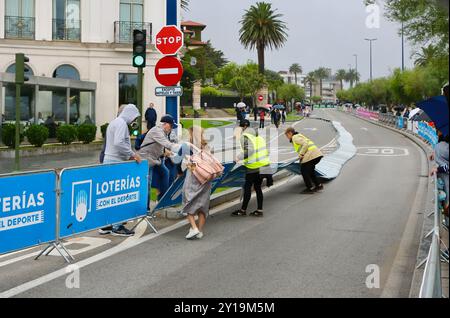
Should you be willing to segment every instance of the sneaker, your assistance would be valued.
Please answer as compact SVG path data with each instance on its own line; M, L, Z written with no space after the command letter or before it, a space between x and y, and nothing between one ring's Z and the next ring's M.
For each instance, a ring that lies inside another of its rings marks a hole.
M308 189L308 188L304 190L300 193L303 194L313 194L316 192L312 189Z
M264 215L265 214L261 211L257 211L259 210L255 211L251 213L250 212L250 216L257 217L263 217Z
M239 216L237 217L242 216L247 216L246 212L245 212L241 210L238 210L234 212L230 215L233 216Z
M98 233L101 235L106 235L111 234L112 230L112 226L108 226L110 227L106 227L98 230Z
M314 190L315 192L324 190L324 186L322 185L315 187Z
M190 230L188 234L186 235L186 239L190 240L196 237L200 234L200 231L197 229L190 228Z
M122 225L116 230L112 230L112 233L111 233L113 236L128 237L132 236L136 233L133 231L131 231L127 229Z
M195 237L198 239L202 239L204 236L203 232L199 232L199 234Z

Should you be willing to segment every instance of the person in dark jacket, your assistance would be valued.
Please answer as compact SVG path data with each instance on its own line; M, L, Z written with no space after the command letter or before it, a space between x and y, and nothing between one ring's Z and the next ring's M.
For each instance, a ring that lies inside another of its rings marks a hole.
M152 103L150 103L148 108L145 113L145 119L147 122L147 129L149 130L156 126L157 118L157 114L155 109L154 108L154 104Z

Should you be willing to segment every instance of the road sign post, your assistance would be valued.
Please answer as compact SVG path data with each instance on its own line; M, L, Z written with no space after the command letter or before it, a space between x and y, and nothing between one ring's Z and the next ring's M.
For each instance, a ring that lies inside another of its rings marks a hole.
M166 25L178 25L178 0L166 0ZM178 101L178 97L166 97L166 113L172 115L179 124Z

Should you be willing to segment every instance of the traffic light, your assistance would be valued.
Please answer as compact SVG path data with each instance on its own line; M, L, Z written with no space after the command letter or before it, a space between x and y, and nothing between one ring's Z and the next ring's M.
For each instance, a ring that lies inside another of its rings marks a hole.
M134 30L133 33L133 67L136 67L141 68L146 67L146 47L147 31L145 30Z
M29 58L27 57L22 53L18 53L17 55L16 53L16 61L15 65L16 69L16 84L23 84L29 80L28 76L24 74L29 71L25 64L25 63L29 62Z

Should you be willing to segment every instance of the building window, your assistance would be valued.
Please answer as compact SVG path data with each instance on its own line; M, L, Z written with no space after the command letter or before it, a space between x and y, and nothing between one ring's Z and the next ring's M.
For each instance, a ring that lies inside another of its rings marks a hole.
M143 0L121 0L120 3L120 21L129 22L142 23L143 21Z
M78 70L72 66L70 65L62 65L57 68L56 69L53 74L53 78L59 78L75 80L80 80L80 76Z
M133 104L137 105L137 85L138 79L137 74L133 74L119 73L119 105L126 104Z
M57 40L80 41L81 36L80 17L80 0L53 0L53 39Z
M34 0L6 0L5 21L5 38L34 39L35 33L35 17L34 19L35 5Z
M6 73L14 73L14 75L16 71L16 67L15 64L10 65L6 70ZM31 68L27 65L25 65L25 70L27 71L26 74L29 75L33 76L34 74Z

